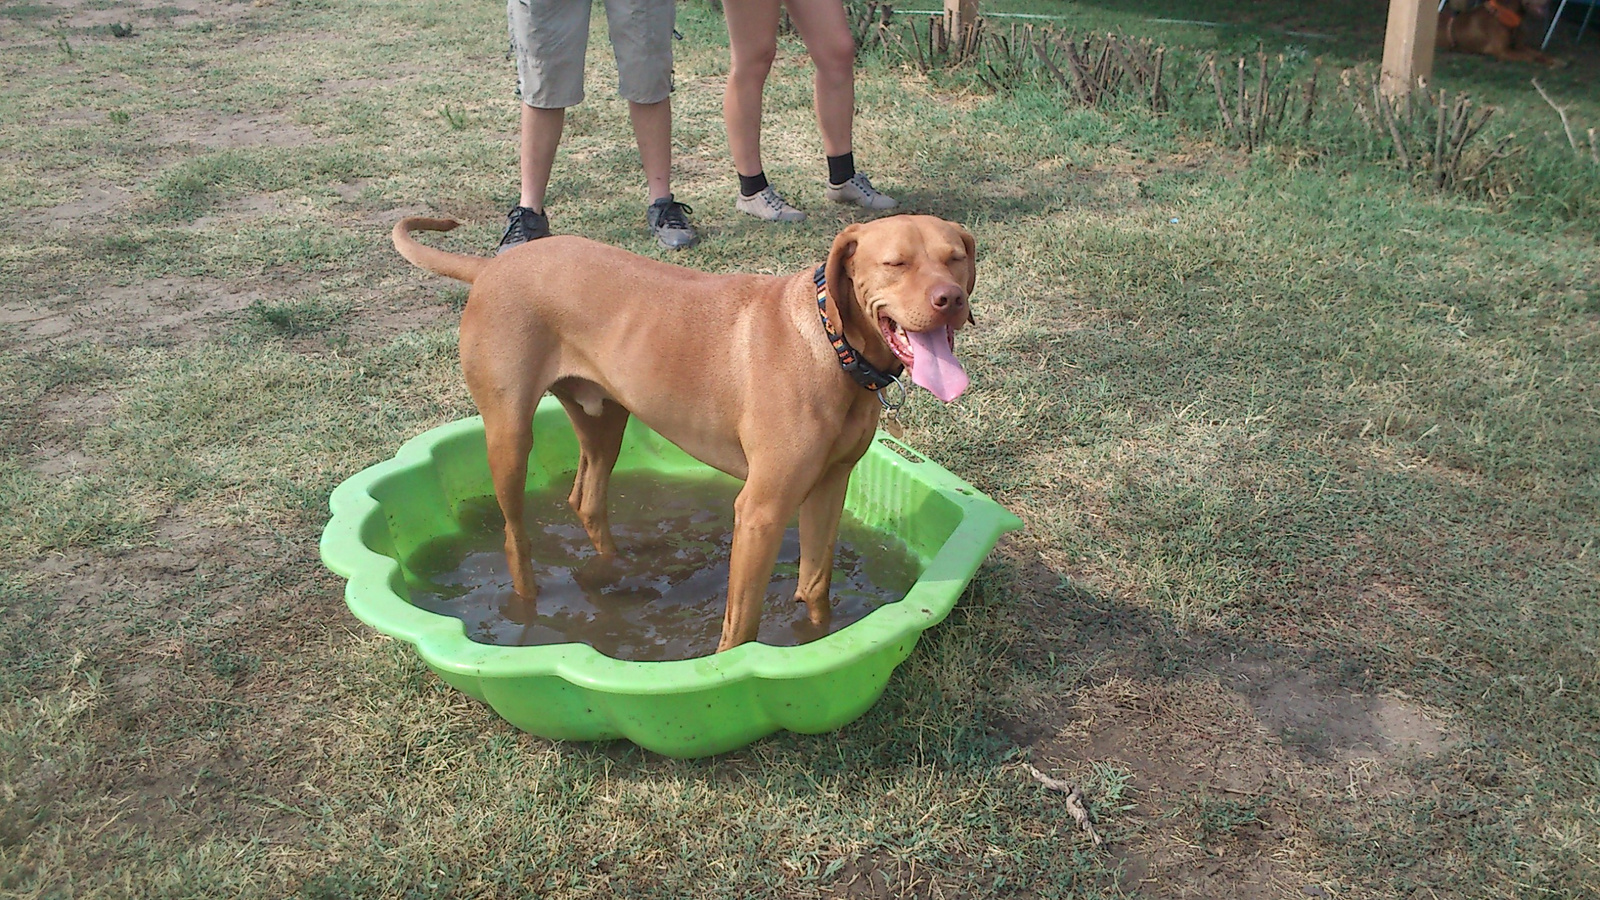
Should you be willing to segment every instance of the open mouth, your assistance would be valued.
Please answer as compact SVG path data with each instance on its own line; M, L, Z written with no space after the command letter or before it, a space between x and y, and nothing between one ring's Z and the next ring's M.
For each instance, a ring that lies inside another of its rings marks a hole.
M909 332L889 317L880 315L878 323L883 337L894 355L909 371L912 382L928 390L945 402L949 402L961 394L968 386L968 377L953 353L955 331L946 325L929 331Z
M882 335L895 357L907 368L914 370L916 354L911 335L898 323L887 316L880 315L878 322ZM953 356L955 332L947 326L919 335L918 344L942 331L946 339L946 343Z

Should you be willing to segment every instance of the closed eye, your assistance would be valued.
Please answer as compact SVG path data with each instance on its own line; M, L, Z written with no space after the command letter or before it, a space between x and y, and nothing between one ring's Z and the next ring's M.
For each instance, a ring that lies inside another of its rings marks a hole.
M883 261L882 265L889 267L902 267L906 265L906 261L897 259L892 259Z

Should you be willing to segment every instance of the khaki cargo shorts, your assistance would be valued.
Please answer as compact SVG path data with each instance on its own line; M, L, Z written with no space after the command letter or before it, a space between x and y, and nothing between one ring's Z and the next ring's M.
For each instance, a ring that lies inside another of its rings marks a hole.
M584 69L592 0L508 0L508 19L511 42L517 63L520 95L524 104L541 109L565 108L580 103L584 96ZM672 44L675 15L675 0L604 0L612 46L617 64L620 96L635 103L652 104L666 99L671 91Z

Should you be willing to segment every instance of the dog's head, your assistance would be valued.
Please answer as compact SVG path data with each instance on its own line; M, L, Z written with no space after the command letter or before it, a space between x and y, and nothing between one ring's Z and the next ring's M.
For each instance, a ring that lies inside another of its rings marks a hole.
M909 371L913 381L948 403L965 390L968 378L953 353L956 332L973 321L969 299L975 284L976 247L972 235L961 226L935 217L902 215L849 226L836 237L826 265L827 285L842 317L856 322L859 333L874 335Z

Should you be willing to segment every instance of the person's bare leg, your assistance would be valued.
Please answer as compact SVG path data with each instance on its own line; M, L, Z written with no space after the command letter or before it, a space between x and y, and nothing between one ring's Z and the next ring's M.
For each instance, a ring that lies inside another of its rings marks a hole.
M555 157L564 127L564 109L542 109L522 104L520 144L520 178L521 182L519 206L542 212Z
M763 171L761 151L761 125L764 85L776 56L776 36L780 6L779 0L736 0L723 4L730 40L730 69L724 93L723 111L730 152L737 172L746 176L755 176Z
M815 65L815 107L829 169L825 196L831 201L874 210L887 210L897 206L896 201L873 187L865 175L855 170L853 156L854 76L855 45L844 12L837 0L785 0L793 20Z
M645 104L629 101L629 112L647 183L650 203L671 195L670 175L671 171L671 102L669 98L653 104Z
M830 157L852 152L854 104L854 78L855 47L842 4L835 0L786 0L791 18L800 34L815 67L814 84L814 103L825 154Z

